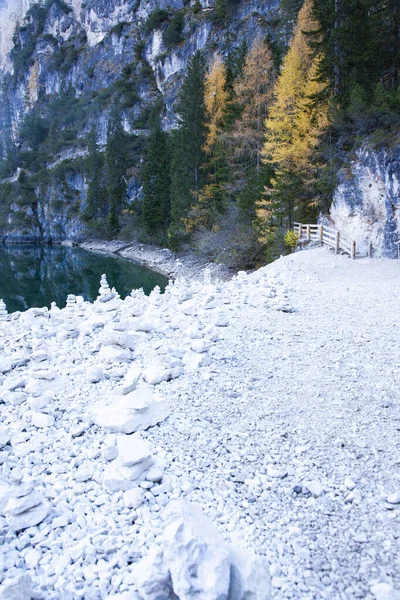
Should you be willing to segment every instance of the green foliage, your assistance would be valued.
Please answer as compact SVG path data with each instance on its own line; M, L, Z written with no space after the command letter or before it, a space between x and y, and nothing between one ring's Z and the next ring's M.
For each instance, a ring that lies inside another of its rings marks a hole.
M111 29L110 33L115 35L119 38L121 37L123 30L126 25L129 25L129 23L125 21L122 21L118 23Z
M32 150L37 150L44 140L48 137L50 128L48 121L33 111L26 116L20 131L20 139L24 140Z
M285 235L284 237L284 241L285 245L291 249L293 249L296 247L299 236L294 230L288 230Z
M51 68L55 71L60 72L65 75L78 60L79 56L79 49L72 43L61 45L57 51L53 53L51 61Z
M175 12L172 18L169 22L167 27L164 32L163 37L163 41L166 48L170 49L172 48L184 40L183 34L184 22L184 11L180 10Z
M176 240L183 231L183 219L187 217L191 204L197 199L199 190L204 186L204 174L201 169L205 156L204 151L207 129L205 123L205 111L204 62L200 53L196 52L189 62L186 76L183 82L176 111L179 119L179 129L174 132L173 139L173 149L171 165L171 224L170 228L171 238Z
M138 61L143 59L145 47L145 40L139 40L135 43L134 47L134 51L135 59Z
M127 145L126 135L123 129L119 115L115 113L111 116L108 126L106 153L105 157L107 169L107 185L109 206L108 219L108 231L110 236L115 235L119 230L119 215L126 199L127 188L126 179L127 159L126 155Z
M169 19L169 11L157 8L149 15L145 23L144 27L146 34L150 34L153 30L158 28Z
M142 174L143 189L144 193L143 210L143 222L146 232L153 235L161 232L165 232L168 226L170 209L170 185L171 181L170 172L170 151L168 135L162 130L159 116L154 116L151 128L147 143L147 151Z
M85 169L88 182L88 187L86 201L86 206L83 217L86 222L102 218L106 215L107 209L107 195L104 183L103 170L104 172L104 156L99 150L97 142L97 136L94 127L89 134L88 145L88 155L85 162Z
M193 14L196 15L200 14L202 10L202 6L199 0L196 0L193 6Z

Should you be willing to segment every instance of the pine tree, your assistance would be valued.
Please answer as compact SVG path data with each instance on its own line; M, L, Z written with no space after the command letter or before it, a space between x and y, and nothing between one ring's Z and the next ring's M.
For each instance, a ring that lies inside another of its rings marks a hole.
M122 208L126 198L127 189L126 176L127 161L126 152L127 144L126 135L123 129L119 115L115 112L111 117L108 126L107 137L106 156L107 174L108 184L109 212L107 222L110 236L119 231L119 219Z
M161 125L160 117L158 115L153 117L151 128L147 143L147 150L144 167L142 173L144 197L143 206L143 223L146 230L149 234L156 234L160 232L165 232L168 226L170 209L170 189L171 183L170 172L171 166L169 141L168 134L163 131Z
M370 97L376 85L382 77L387 77L388 82L396 88L398 84L398 70L400 66L400 6L398 0L330 0L314 0L314 16L319 25L315 39L311 36L312 44L321 57L319 68L319 79L325 82L328 92L333 96L340 107L345 108L349 105L353 88L362 89Z
M227 78L225 66L220 56L216 55L206 76L205 83L205 101L206 119L208 130L204 146L205 156L204 170L206 174L205 185L199 192L197 200L192 206L189 216L185 221L186 228L189 232L199 228L211 229L215 224L220 214L224 211L226 196L226 186L228 175L226 148L221 141L221 133L225 125L226 113L229 97L227 86Z
M253 223L257 216L256 205L269 178L268 170L261 160L261 153L264 141L265 129L265 121L272 98L273 88L275 77L275 70L268 42L259 37L254 42L244 62L242 72L236 80L233 87L233 104L236 108L236 118L230 130L224 137L230 156L232 179L229 190L236 196L242 219L249 223Z
M205 121L205 105L204 62L200 52L196 52L189 62L186 76L183 82L178 101L177 112L179 127L173 134L173 145L171 167L171 222L169 232L171 243L184 231L184 224L183 219L187 217L190 207L198 198L198 193L204 184L204 173L200 170L205 158L204 146L207 134L207 129Z
M234 89L236 100L241 110L241 116L236 122L231 139L235 157L242 159L243 168L253 167L258 174L262 168L261 157L261 151L264 143L265 121L272 99L275 72L271 52L268 44L259 36L254 42L245 62L242 75L235 81Z
M275 88L275 99L266 122L267 133L263 151L264 162L275 167L275 178L273 183L272 196L275 212L286 218L290 227L292 225L295 208L307 211L311 203L301 184L311 177L314 152L328 123L327 102L312 103L312 99L320 94L323 84L316 79L320 60L314 56L306 32L318 30L318 25L312 16L312 7L311 0L306 0L300 12L292 41Z
M88 155L86 161L86 176L88 180L88 187L86 201L86 207L84 213L84 219L88 221L100 218L106 213L106 201L105 192L103 184L103 178L104 158L98 147L96 131L94 127L89 134L88 143Z

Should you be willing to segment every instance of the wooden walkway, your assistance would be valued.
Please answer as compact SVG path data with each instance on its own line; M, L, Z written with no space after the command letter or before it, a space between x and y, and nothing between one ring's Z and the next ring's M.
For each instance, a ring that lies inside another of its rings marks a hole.
M304 241L318 241L334 249L335 253L337 254L341 251L349 255L353 259L355 259L357 254L356 249L356 242L347 238L335 229L324 225L312 224L303 224L295 221L294 226L294 231L299 237L299 242Z

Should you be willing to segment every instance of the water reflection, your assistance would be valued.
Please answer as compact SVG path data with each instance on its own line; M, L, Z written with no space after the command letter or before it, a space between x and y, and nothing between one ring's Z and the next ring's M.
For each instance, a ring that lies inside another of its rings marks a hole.
M49 306L53 300L59 306L64 308L67 294L81 295L87 300L93 301L97 297L101 274L106 273L110 287L115 287L123 299L132 289L142 287L147 295L158 284L163 292L168 282L166 278L145 268L118 257L112 257L91 253L81 249L59 246L45 246L13 245L11 246L0 246L0 298L4 299L9 312L26 309L35 306Z

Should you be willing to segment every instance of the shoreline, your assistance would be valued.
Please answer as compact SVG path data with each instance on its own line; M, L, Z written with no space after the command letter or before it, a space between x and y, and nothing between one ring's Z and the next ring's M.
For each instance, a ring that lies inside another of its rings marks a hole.
M228 280L232 278L236 272L221 264L214 263L197 256L192 253L175 253L168 249L136 242L132 242L128 243L115 240L107 241L94 239L77 244L78 247L88 251L104 254L112 255L116 255L122 258L127 259L171 279L187 278L193 280L202 278L207 268L213 280Z

